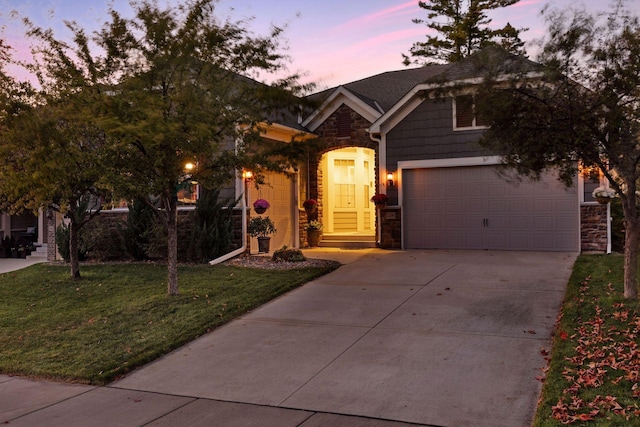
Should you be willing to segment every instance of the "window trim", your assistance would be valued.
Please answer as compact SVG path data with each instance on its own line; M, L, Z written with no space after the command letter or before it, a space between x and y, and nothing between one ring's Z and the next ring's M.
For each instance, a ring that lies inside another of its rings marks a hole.
M585 178L584 174L580 172L578 175L578 185L579 199L580 205L598 205L599 203L595 200L585 201ZM608 187L608 182L607 184L605 177L599 174L598 186Z
M453 124L453 131L483 130L489 129L491 126L483 125L477 125L476 104L476 98L475 94L460 94L452 97ZM472 96L472 126L458 127L457 124L457 98L461 96Z

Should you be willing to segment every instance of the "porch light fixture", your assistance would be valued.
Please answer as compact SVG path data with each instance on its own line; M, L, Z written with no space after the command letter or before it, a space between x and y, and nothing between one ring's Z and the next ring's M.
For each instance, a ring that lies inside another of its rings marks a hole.
M394 175L392 172L388 172L390 173L387 173L387 186L390 187L394 187Z
M193 163L189 162L187 162L184 166L185 171L192 171L194 169L195 165Z
M243 171L242 175L245 181L249 181L253 178L253 174L252 171L246 170L244 171Z

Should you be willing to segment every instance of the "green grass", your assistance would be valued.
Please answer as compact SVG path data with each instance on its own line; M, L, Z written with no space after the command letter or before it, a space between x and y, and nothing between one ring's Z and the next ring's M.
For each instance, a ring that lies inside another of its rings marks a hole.
M68 266L36 265L23 270L0 275L0 373L96 384L104 384L149 361L314 278L326 273L331 269L310 268L291 270L263 270L226 266L188 266L179 269L180 296L170 297L166 294L166 266L149 264L83 265L81 281L73 281L68 278Z
M590 426L615 426L640 425L640 307L638 301L628 301L623 298L623 257L619 255L581 255L577 259L569 282L560 320L555 334L552 355L534 425L540 427L569 425Z

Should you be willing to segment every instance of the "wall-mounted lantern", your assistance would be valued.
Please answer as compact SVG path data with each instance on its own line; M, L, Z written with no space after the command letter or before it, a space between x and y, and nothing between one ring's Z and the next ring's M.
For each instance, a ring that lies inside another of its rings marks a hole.
M394 187L394 175L392 172L388 172L390 173L387 173L387 186L390 187Z

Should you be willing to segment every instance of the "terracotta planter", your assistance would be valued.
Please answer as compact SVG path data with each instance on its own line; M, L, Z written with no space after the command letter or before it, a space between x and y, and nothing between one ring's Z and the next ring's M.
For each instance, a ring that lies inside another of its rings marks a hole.
M375 205L377 209L382 209L386 207L386 203L376 203Z
M605 197L595 197L596 201L600 204L608 204L610 202L611 198Z
M308 246L311 247L317 247L319 244L320 237L321 235L321 231L319 230L307 230L307 238Z
M270 237L258 237L258 245L259 253L268 253L270 250Z
M317 213L317 207L315 204L314 206L307 208L305 208L305 211L307 215L310 215L315 213L316 211Z

